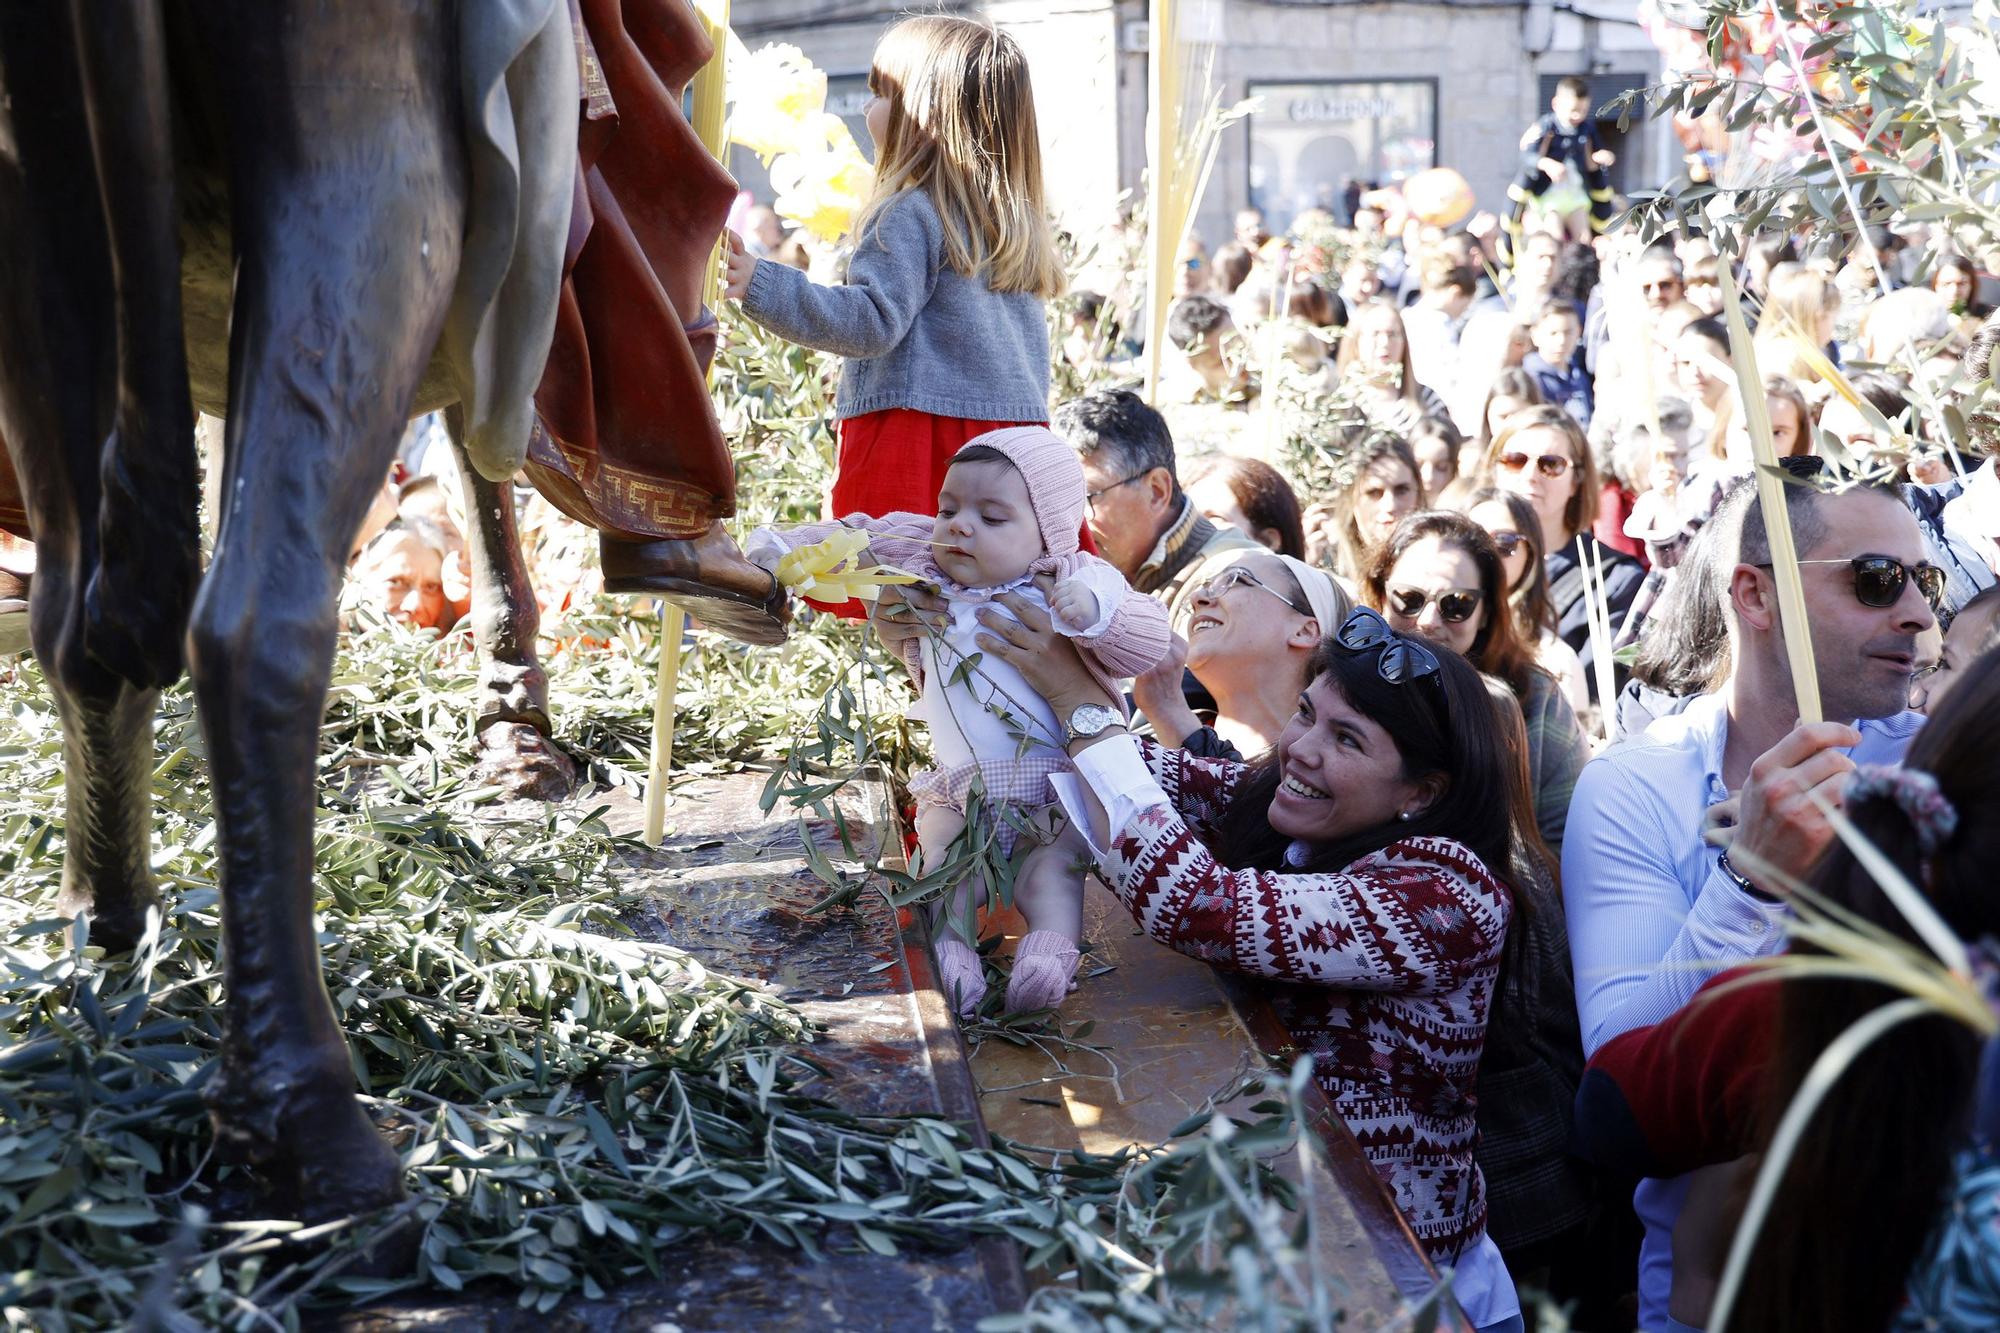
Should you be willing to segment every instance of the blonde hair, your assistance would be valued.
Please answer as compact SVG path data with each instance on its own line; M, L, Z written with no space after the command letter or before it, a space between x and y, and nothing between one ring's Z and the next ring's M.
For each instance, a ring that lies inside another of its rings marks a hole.
M888 117L870 194L856 232L864 237L888 201L912 188L925 190L942 221L948 266L965 277L981 276L996 293L1029 292L1045 300L1059 296L1067 283L1044 202L1040 147L1027 61L1017 42L988 23L956 16L924 15L893 25L878 45L869 77L870 90L888 103Z
M1766 282L1767 296L1754 345L1761 370L1804 382L1816 382L1819 377L1804 351L1791 336L1794 330L1816 343L1824 316L1837 312L1841 299L1838 289L1820 271L1801 264L1786 262L1774 266Z
M1359 332L1368 321L1375 320L1395 329L1401 344L1399 396L1405 401L1422 404L1422 392L1415 373L1406 327L1400 312L1393 304L1382 300L1372 300L1360 304L1352 313L1341 337L1336 356L1336 373L1344 379L1359 362Z

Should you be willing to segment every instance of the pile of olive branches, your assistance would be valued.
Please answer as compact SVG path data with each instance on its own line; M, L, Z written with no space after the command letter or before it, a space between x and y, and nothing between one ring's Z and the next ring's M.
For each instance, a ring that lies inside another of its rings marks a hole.
M311 1309L402 1291L503 1288L542 1310L645 1274L687 1235L754 1236L813 1254L827 1247L882 1252L1008 1236L1050 1285L1004 1327L1189 1327L1233 1309L1263 1327L1327 1326L1334 1309L1327 1282L1300 1266L1291 1194L1267 1160L1298 1138L1293 1098L1279 1079L1248 1124L1197 1116L1181 1141L1155 1149L1058 1161L974 1144L963 1127L938 1119L857 1116L801 1093L813 1036L797 1011L764 989L713 973L682 951L636 939L619 926L621 847L585 800L508 819L479 818L492 793L474 786L461 659L429 638L383 626L345 645L324 732L315 886L326 975L370 1110L403 1157L410 1200L390 1212L309 1229L259 1217L253 1181L215 1156L199 1093L218 1059L222 985L214 821L189 696L169 694L157 725L155 858L164 903L135 954L111 960L66 934L54 911L64 843L59 723L32 663L5 687L0 743L12 779L0 796L0 1271L0 1310L9 1329L120 1328L143 1314L161 1328L296 1328ZM407 1274L383 1278L355 1260L394 1227L414 1235L417 1258ZM556 690L580 692L613 654L555 660ZM614 708L610 719L570 718L567 727L616 740L631 728Z

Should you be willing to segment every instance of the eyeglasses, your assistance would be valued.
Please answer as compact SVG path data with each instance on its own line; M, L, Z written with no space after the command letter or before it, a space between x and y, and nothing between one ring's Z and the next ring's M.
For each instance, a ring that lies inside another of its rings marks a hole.
M1478 611L1483 595L1480 589L1451 589L1433 593L1410 587L1391 587L1386 590L1386 600L1397 614L1412 621L1421 616L1428 605L1435 601L1441 619L1447 623L1456 624L1464 622Z
M1502 558L1512 558L1527 540L1527 535L1517 531L1502 531L1488 533Z
M1237 564L1194 586L1192 596L1212 602L1234 587L1247 584L1270 594L1298 614L1313 619L1313 611L1299 606L1283 594L1257 578L1245 565Z
M1149 474L1150 468L1147 472L1142 472L1113 483L1094 491L1087 491L1086 496L1087 504L1094 509L1097 500L1103 495L1119 488L1140 480Z
M1847 565L1854 571L1854 595L1862 605L1877 609L1891 608L1900 600L1910 580L1914 579L1921 594L1934 612L1941 607L1946 590L1947 574L1940 568L1925 561L1911 567L1891 557L1878 555L1866 555L1846 560L1838 559L1799 560L1800 565Z
M1541 475L1550 479L1559 479L1566 475L1574 465L1570 457L1559 454L1547 454L1532 456L1520 451L1510 451L1501 455L1496 461L1498 467L1507 472L1516 473L1523 472L1532 464Z
M1435 679L1441 667L1438 657L1419 641L1396 633L1378 613L1364 607L1352 612L1335 635L1335 645L1351 654L1380 649L1377 673L1387 683L1400 685L1425 676Z

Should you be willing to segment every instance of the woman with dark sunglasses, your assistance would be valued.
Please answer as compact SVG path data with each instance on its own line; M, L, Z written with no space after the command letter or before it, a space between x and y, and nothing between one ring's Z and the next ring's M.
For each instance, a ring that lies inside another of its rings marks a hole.
M1521 708L1528 739L1527 760L1537 827L1543 842L1559 858L1570 798L1578 775L1591 755L1582 728L1555 679L1537 665L1534 649L1523 639L1507 601L1504 566L1493 539L1466 515L1445 511L1427 511L1404 518L1378 553L1364 580L1361 597L1400 633L1419 635L1463 655L1472 665L1509 686Z
M1592 533L1602 489L1589 445L1581 428L1561 408L1539 407L1516 414L1503 425L1488 454L1487 467L1494 487L1525 497L1534 507L1540 523L1547 575L1556 612L1558 635L1575 650L1584 666L1592 700L1597 694L1582 559L1601 561L1612 632L1615 637L1645 576L1638 562L1598 542Z
M1393 630L1376 613L1356 610L1316 652L1295 712L1271 753L1252 765L1204 759L1126 734L1112 701L1035 607L1022 605L1019 623L995 616L983 646L1021 671L1058 710L1079 772L1058 789L1091 843L1100 875L1151 936L1183 952L1261 979L1296 1049L1313 1054L1315 1079L1355 1133L1434 1262L1455 1268L1454 1290L1476 1328L1522 1328L1512 1280L1485 1227L1485 1190L1474 1158L1476 1085L1487 1019L1516 909L1513 802L1518 786L1483 679L1459 656Z

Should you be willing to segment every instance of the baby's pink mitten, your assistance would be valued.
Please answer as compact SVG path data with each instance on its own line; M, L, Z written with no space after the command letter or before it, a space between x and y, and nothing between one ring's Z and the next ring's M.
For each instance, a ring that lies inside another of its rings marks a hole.
M938 969L938 984L948 1003L961 1018L968 1018L975 1015L987 989L982 964L977 952L955 937L940 937L933 943Z
M1057 1008L1068 992L1080 957L1075 941L1056 931L1035 930L1024 936L1017 947L1006 997L1006 1010L1011 1013Z

